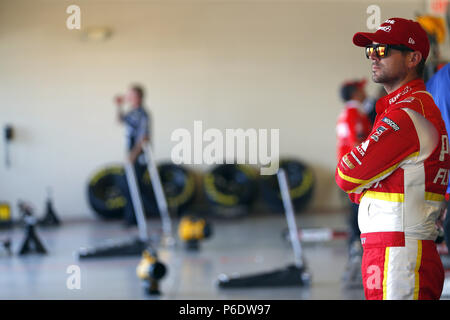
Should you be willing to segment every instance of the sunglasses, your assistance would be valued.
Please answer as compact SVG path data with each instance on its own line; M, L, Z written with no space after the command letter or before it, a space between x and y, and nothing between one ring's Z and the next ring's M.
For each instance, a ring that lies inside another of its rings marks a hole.
M393 49L401 51L409 51L413 52L414 50L402 45L398 45L378 44L374 44L370 45L365 46L365 53L368 60L374 51L376 55L379 58L383 58L387 56L391 48L392 49Z

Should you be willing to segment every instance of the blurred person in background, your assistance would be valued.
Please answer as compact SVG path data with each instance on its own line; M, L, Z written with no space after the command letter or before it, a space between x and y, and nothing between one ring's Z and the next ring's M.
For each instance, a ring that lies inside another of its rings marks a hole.
M440 110L446 127L447 132L450 132L450 64L442 58L440 50L440 45L444 44L447 33L445 25L445 18L429 15L417 16L417 20L426 31L430 44L430 57L427 62L425 69L425 74L424 79L426 82L427 91L431 93L436 104ZM439 221L440 231L443 233L447 248L450 248L450 215L448 214L450 205L450 184L446 192L447 209ZM450 260L448 255L441 257L445 268L450 268ZM447 6L447 26L450 27L450 5Z
M115 98L115 103L117 107L117 118L119 122L125 126L126 140L128 155L128 161L133 164L141 195L146 195L141 196L146 213L155 212L155 205L149 199L154 192L143 184L143 177L147 170L147 166L145 156L143 150L144 145L150 143L150 116L148 112L144 107L144 102L145 92L142 86L138 85L132 85L128 90L127 95L117 95ZM121 189L127 200L124 212L125 223L127 226L136 225L136 218L127 182L125 178L121 185ZM129 104L130 110L125 113L123 107L125 103Z
M431 93L436 104L440 110L443 119L447 130L447 133L450 132L450 62L443 67L435 74L431 78L426 85L427 91ZM450 185L448 185L446 193L447 209L444 215L443 229L445 241L447 245L447 248L450 248L450 216L449 212L450 202ZM445 266L450 265L450 261L443 261Z

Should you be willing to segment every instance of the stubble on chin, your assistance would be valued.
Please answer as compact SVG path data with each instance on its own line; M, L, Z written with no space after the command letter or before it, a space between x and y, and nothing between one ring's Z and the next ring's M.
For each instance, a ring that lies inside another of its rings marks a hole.
M380 83L382 79L381 78L378 74L377 76L373 71L372 75L372 79L374 83Z

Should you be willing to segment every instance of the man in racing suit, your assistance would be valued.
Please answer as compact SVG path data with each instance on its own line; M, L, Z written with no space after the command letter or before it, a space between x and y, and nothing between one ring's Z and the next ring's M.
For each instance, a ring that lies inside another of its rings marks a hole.
M372 78L374 82L383 84L388 94L377 102L375 123L368 139L343 156L337 167L335 176L337 185L349 194L351 200L360 204L358 218L363 248L362 275L366 299L439 299L442 291L444 276L442 264L434 243L437 233L435 222L445 205L444 197L448 182L448 171L450 163L447 131L440 113L421 78L423 67L429 51L429 43L426 33L417 22L399 18L392 18L385 21L375 33L356 33L353 38L354 45L365 47L367 57L372 61Z

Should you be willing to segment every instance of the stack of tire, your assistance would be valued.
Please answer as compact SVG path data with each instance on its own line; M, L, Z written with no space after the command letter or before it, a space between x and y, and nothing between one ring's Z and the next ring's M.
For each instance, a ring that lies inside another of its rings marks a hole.
M203 191L209 205L208 211L216 216L228 218L239 217L249 214L259 195L270 210L274 212L283 212L283 205L276 175L260 175L258 170L249 165L237 164L222 164L214 167L203 176ZM120 179L125 179L123 165L113 164L100 169L90 178L88 188L88 196L89 202L94 211L102 218L109 219L122 218L127 199L123 196L119 187ZM157 166L170 211L180 216L191 208L196 197L197 189L195 174L185 167L166 162ZM292 202L297 213L302 212L310 202L314 191L315 181L313 170L302 162L295 159L281 159L279 165L285 170L288 180ZM148 186L148 190L152 190L149 174L147 172L140 178L144 186ZM150 197L150 201L156 202L153 192L144 192L143 196Z
M225 217L235 217L247 214L260 196L263 201L270 211L275 212L284 212L284 209L277 177L277 175L259 175L258 171L249 165L227 164L217 166L204 176L204 192L208 200L212 207L211 211L217 215ZM314 175L312 169L307 166L302 162L295 159L282 159L279 164L285 171L287 176L290 192L291 199L296 213L303 212L311 200L314 191L315 181Z
M117 219L122 218L124 213L123 210L126 204L126 199L123 195L119 187L121 180L125 179L125 173L123 165L113 164L104 167L94 173L90 178L87 190L87 194L90 206L99 217L105 219Z
M125 205L127 200L124 196L119 186L126 178L124 167L118 164L112 164L104 167L98 170L90 177L87 190L88 201L91 207L98 216L104 219L119 219L123 217ZM168 205L170 210L180 215L187 210L194 200L196 195L196 186L194 173L182 166L175 165L171 163L163 163L158 166L158 170L166 197ZM148 186L148 190L153 191L151 186L148 172L139 178L144 186ZM143 192L142 197L149 197L149 201L157 208L156 202L153 192Z
M257 195L257 179L258 175L256 169L248 165L234 164L223 164L215 167L209 172L205 174L203 179L204 191L206 198L211 206L212 211L215 215L228 218L237 217L247 214L250 210L256 199Z

